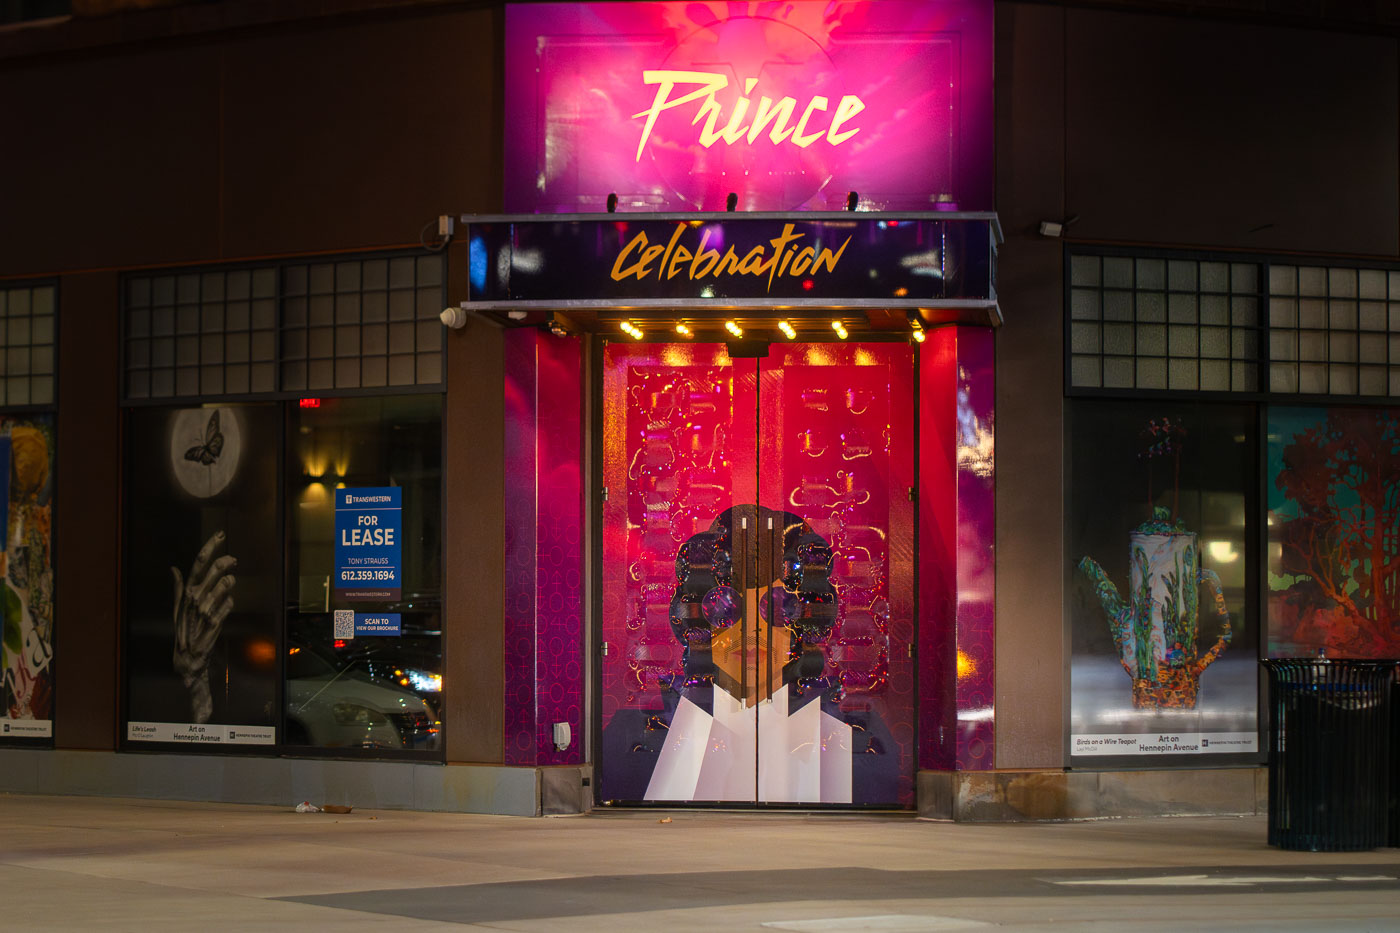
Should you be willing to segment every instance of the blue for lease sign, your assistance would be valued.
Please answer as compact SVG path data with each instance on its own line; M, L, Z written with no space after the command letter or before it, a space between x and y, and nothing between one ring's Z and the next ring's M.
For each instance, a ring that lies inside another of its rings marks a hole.
M337 600L387 602L398 601L401 597L401 487L336 488L334 593Z

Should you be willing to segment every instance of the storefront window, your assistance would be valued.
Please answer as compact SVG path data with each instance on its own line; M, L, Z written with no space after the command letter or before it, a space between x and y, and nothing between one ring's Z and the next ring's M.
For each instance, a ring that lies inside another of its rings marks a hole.
M127 420L125 541L123 563L126 640L126 737L129 742L177 743L204 746L272 746L277 739L277 609L282 588L277 474L280 404L251 405L214 404L188 407L132 409Z
M1384 659L1400 657L1400 446L1400 408L1327 407L1269 407L1266 452L1268 653L1273 656Z
M0 641L0 667L5 705L0 732L4 739L49 739L52 735L54 616L54 589L52 523L54 480L54 420L51 414L0 416L0 472L8 491L0 491L0 504L7 510L0 528L0 597L3 601L3 637Z
M1069 409L1069 480L1066 607L1071 641L1070 755L1074 764L1151 767L1235 763L1257 759L1257 677L1258 637L1249 538L1255 483L1254 410L1251 406L1170 402L1074 400Z
M431 396L308 399L288 409L287 438L288 531L285 707L287 744L322 748L436 752L442 744L441 496L441 397ZM344 501L347 491L356 507L348 522ZM355 554L362 549L377 556L362 559Z
M0 418L0 597L0 700L0 742L47 743L52 739L54 691L54 578L52 533L55 465L55 354L57 287L51 283L16 283L0 289L0 409L8 409Z
M441 394L330 398L339 391L442 389L443 256L397 252L312 264L282 261L132 274L123 283L123 399L127 412L123 570L126 742L296 750L364 750L373 755L441 756ZM359 497L365 523L347 535L373 559L359 558L345 585L335 582L337 493ZM50 333L39 326L53 304L36 292L17 305L35 326L8 330L36 343L24 356L36 374ZM36 378L25 398L35 398L46 383ZM325 389L327 398L299 397L309 389Z

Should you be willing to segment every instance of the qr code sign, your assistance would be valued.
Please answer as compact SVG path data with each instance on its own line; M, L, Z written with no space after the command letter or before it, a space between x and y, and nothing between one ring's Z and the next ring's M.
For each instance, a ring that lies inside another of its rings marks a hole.
M333 610L333 638L338 639L354 639L354 610L338 610Z

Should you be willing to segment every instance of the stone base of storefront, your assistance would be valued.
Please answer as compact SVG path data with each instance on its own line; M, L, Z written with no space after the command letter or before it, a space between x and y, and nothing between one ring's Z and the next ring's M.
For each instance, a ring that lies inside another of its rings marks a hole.
M448 764L9 748L0 750L0 792L204 801L293 807L303 801L371 808L531 816L577 814L591 809L591 766L522 767L476 764ZM916 807L921 818L967 822L1066 820L1184 815L1247 815L1267 812L1267 772L1261 767L1164 771L1085 771L1039 770L968 772L919 771Z
M529 816L581 813L591 806L590 768L586 766L530 768L487 765L188 755L10 748L0 750L0 792L125 797L288 806L305 801L368 808L482 813Z
M920 818L973 822L1064 820L1185 815L1249 815L1267 812L1267 770L1262 767L1210 769L1118 771L1019 770L970 772L920 771L917 778L917 801Z

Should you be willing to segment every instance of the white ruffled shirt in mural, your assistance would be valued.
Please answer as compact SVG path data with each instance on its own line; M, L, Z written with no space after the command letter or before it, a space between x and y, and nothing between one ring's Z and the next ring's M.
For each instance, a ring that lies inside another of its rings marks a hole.
M646 799L660 801L754 800L779 803L850 803L852 799L851 727L821 710L821 701L814 699L789 716L787 688L783 688L757 706L758 714L722 689L713 688L713 716L683 696L678 705L646 793Z

